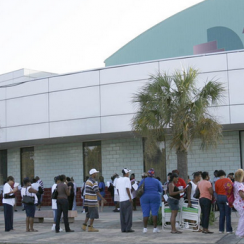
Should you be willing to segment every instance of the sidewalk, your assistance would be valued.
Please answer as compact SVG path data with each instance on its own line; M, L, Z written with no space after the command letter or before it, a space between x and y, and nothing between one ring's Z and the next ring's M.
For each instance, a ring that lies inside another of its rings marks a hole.
M100 219L94 221L94 227L99 229L101 231L97 233L82 232L81 227L86 215L81 213L81 207L78 207L78 216L73 224L70 224L71 229L76 231L72 233L68 233L62 232L57 234L51 230L52 223L52 219L45 219L43 223L35 223L33 227L39 231L35 233L25 233L25 212L21 211L21 207L18 207L18 212L14 212L14 225L15 231L7 232L4 231L4 220L3 211L0 211L0 244L5 243L19 244L22 243L42 244L44 243L48 244L73 243L87 243L91 244L114 243L118 244L127 242L128 243L174 243L194 243L203 244L207 243L230 244L244 243L244 239L236 237L234 234L218 234L218 220L209 229L215 233L211 235L183 230L183 234L173 235L170 233L170 229L165 230L160 233L152 233L153 227L151 226L148 227L148 233L144 234L142 232L142 213L139 207L137 211L133 211L133 225L134 233L121 233L120 228L119 213L114 213L112 207L105 207L104 212L100 214ZM238 214L232 212L232 223L234 230L236 229L238 220ZM50 207L43 207L41 210L50 209ZM60 227L64 229L64 225L62 223Z

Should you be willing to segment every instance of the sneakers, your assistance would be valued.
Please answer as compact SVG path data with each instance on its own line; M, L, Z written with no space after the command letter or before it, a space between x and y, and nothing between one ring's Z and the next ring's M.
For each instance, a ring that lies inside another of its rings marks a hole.
M99 230L94 228L93 226L88 226L88 232L99 232Z
M59 231L60 232L62 232L64 230L60 228Z
M176 221L175 227L178 228L180 227L179 223L177 222Z
M154 228L153 231L153 233L159 233L161 232L157 229L159 228Z
M147 228L143 228L143 233L147 233Z
M225 232L223 231L219 231L220 234L223 234Z
M87 225L88 224L83 223L82 227L81 227L83 231L86 231Z
M51 227L51 231L55 231L56 224L53 224L52 229Z

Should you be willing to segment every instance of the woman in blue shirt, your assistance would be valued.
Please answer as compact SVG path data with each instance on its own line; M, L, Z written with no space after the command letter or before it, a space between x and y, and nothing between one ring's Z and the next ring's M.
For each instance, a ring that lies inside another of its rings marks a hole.
M154 233L160 232L157 227L157 220L158 212L160 205L160 201L161 201L160 197L159 192L162 192L162 188L161 184L158 180L153 177L155 173L153 168L148 171L148 177L144 179L140 182L139 186L144 182L145 182L144 187L144 192L141 198L140 199L140 203L142 208L143 214L143 220L144 226L143 233L147 233L147 229L148 219L150 215L150 211L152 212L154 229L153 230Z

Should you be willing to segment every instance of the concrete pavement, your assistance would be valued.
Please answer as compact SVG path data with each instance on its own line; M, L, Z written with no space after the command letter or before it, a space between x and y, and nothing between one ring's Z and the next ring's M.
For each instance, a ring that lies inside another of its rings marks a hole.
M207 243L230 244L244 243L244 239L236 237L234 234L218 234L218 220L209 229L215 233L211 235L207 235L199 232L194 232L184 229L182 234L174 235L170 233L170 229L166 229L160 233L152 233L153 227L151 226L148 227L148 233L144 234L142 232L143 225L142 224L142 213L139 207L137 211L133 211L133 225L134 233L121 233L120 228L119 213L114 213L112 207L105 207L104 212L100 213L100 219L94 221L94 227L99 229L99 233L82 232L81 227L86 215L81 213L81 207L78 207L78 216L75 221L75 223L70 224L71 229L76 231L72 233L68 233L62 232L57 234L51 230L52 223L52 219L45 219L43 223L35 223L34 228L38 230L38 232L32 233L25 233L25 212L21 211L21 207L18 207L18 212L14 212L14 225L15 231L7 232L4 231L4 222L3 211L0 211L0 243L8 243L17 244L24 243L41 244L45 243L49 244L72 243L87 243L91 244L114 243L118 244L127 242L131 244L134 243L180 243L194 243L203 244ZM234 230L236 229L238 220L238 214L232 212L232 223ZM50 209L50 207L43 207L42 210L46 209ZM60 227L64 229L64 225L62 223Z

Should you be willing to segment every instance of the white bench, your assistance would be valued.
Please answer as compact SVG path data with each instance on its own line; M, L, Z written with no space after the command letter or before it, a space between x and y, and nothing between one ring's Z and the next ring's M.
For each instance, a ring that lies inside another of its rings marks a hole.
M36 211L35 213L34 222L37 223L42 223L44 222L44 218L52 218L53 220L53 210L42 210L40 211ZM68 219L69 223L73 223L75 219L75 217L77 217L78 216L77 211L78 210L69 210L68 213Z

